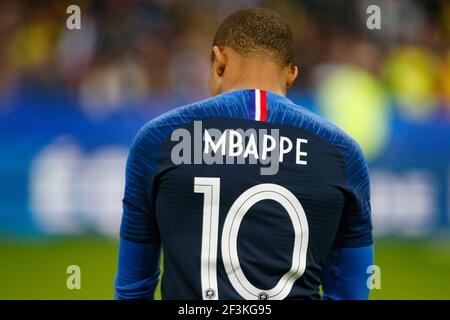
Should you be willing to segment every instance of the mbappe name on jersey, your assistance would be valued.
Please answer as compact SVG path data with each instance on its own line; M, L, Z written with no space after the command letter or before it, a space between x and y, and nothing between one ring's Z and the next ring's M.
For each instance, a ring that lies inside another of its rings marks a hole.
M179 128L173 131L171 135L171 141L179 142L173 146L171 153L171 159L173 163L177 165L184 164L255 164L264 165L260 169L261 175L273 175L277 173L279 168L279 164L285 160L287 154L295 151L295 163L298 165L307 165L307 152L303 149L309 140L297 137L294 142L288 137L279 134L279 129L227 129L223 131L213 128L203 129L202 121L194 121L193 138L189 129Z

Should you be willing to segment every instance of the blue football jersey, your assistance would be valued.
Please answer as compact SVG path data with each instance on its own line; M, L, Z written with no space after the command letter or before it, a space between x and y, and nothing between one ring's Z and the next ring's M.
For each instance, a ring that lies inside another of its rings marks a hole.
M164 266L162 281L162 298L167 299L320 299L319 288L326 259L333 248L356 248L372 245L372 232L368 167L361 149L353 139L337 127L286 98L263 90L255 89L228 92L209 99L175 109L151 121L141 129L132 145L127 163L126 182L120 238L136 243L149 243L162 247Z

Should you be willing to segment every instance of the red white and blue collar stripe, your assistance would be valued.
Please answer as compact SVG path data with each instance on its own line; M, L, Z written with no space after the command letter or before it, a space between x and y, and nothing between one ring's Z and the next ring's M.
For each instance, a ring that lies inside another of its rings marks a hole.
M267 99L266 90L255 89L250 91L249 98L249 112L250 118L259 121L265 122L267 119L268 112L267 111Z

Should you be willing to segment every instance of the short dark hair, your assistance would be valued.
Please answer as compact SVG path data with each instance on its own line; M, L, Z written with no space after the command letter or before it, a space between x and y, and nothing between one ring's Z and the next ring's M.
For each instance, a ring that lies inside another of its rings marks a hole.
M252 55L254 54L271 56L276 61L283 66L289 65L293 63L293 36L292 31L288 23L278 14L270 10L262 8L245 8L237 11L228 16L219 27L214 38L213 45L220 46L226 46L236 50L239 54L246 55Z

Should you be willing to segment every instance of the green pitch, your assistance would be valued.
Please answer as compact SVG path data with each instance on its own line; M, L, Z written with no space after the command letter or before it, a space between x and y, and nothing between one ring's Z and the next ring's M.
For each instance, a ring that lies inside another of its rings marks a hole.
M113 280L116 268L117 252L117 244L113 240L94 237L84 237L82 238L60 238L48 240L21 241L5 240L0 241L0 299L111 299L113 295ZM376 240L376 263L381 269L381 289L372 291L371 299L450 299L450 243L447 238L440 241L436 240L409 241L401 240ZM67 276L66 270L69 265L78 265L81 269L81 290L67 290L66 285Z

